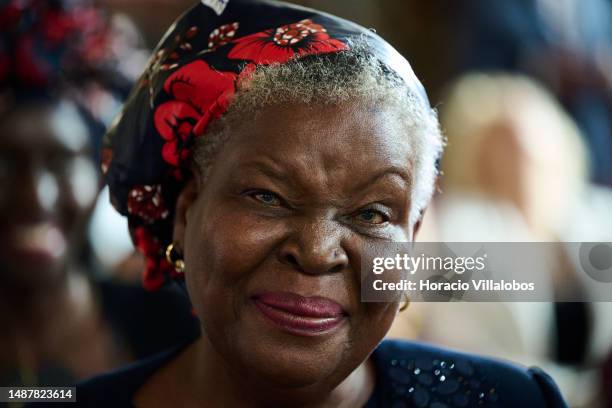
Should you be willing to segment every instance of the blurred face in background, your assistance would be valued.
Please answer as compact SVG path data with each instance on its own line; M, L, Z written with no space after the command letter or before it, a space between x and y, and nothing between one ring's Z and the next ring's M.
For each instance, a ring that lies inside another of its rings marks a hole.
M442 117L442 123L450 140L442 162L445 188L471 193L496 203L508 204L518 211L531 231L540 239L556 239L557 234L572 220L572 212L577 204L587 179L587 153L578 129L548 91L529 79L518 75L477 73L467 75L458 81L451 89Z
M57 103L40 103L16 107L0 116L0 277L7 287L26 289L38 287L46 287L62 279L69 259L82 235L89 212L94 202L98 187L98 175L92 157L88 129L75 106L65 100Z
M531 106L529 110L517 108L517 114L500 118L497 123L481 130L485 133L482 144L478 164L481 186L492 196L499 200L503 200L512 204L520 211L528 225L537 232L546 234L566 221L572 209L577 193L575 169L572 165L572 152L564 143L559 136L563 130L541 113L536 106Z

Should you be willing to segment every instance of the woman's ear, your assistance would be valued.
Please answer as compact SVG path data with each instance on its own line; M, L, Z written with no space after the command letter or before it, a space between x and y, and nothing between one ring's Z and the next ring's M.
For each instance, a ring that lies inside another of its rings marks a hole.
M188 214L188 212L192 205L198 197L198 181L193 177L185 186L177 198L173 229L173 241L181 252L184 248L185 236Z

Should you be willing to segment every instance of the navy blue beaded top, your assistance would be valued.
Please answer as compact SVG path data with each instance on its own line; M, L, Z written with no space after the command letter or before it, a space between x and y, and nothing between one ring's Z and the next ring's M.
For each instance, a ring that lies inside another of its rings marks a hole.
M427 408L476 407L567 407L552 379L539 368L525 368L508 362L443 349L420 343L388 340L382 343L373 354L378 374L375 391L366 407L410 407Z
M516 408L520 407L539 408L563 408L567 406L552 379L539 368L526 368L507 362L443 349L420 343L395 340L385 340L377 347L371 357L375 364L377 376L375 389L365 407L370 408L394 407L421 408ZM187 346L182 346L114 372L97 377L77 386L77 406L90 407L132 407L132 399L140 387L160 368Z

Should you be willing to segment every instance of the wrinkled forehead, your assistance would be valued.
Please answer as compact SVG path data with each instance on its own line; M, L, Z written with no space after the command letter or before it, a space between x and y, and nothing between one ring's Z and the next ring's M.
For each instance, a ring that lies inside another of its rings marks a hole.
M330 175L340 175L352 179L366 179L382 169L391 167L402 173L406 179L410 179L412 151L404 126L391 107L377 107L353 101L335 105L302 105L278 104L264 107L252 121L242 121L231 127L231 137L225 149L226 159L238 167L255 162L268 163L269 167L276 168L287 176L306 177L318 171Z

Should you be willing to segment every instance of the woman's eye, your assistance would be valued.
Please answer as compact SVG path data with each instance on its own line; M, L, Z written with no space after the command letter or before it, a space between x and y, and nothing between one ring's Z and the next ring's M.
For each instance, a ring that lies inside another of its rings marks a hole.
M249 195L254 198L256 200L266 205L271 206L280 206L281 204L281 200L274 193L263 191L257 191L259 192L254 192Z
M357 214L356 217L358 221L370 224L380 224L384 223L388 221L388 217L380 211L369 209L370 210L365 210Z

